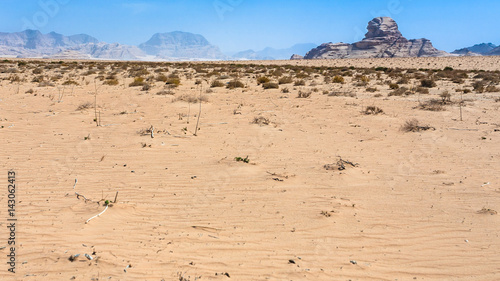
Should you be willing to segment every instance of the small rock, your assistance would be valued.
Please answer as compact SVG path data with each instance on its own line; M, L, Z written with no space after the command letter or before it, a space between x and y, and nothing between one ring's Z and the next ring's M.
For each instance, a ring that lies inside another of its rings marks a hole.
M354 265L358 264L357 263L355 260L351 260L350 263Z

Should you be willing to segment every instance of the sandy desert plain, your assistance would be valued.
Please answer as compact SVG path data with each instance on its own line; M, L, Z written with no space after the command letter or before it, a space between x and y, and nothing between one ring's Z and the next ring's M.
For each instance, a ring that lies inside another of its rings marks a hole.
M445 58L375 59L316 61L219 62L159 63L86 61L0 60L0 125L1 157L0 226L1 280L399 280L500 280L500 125L500 57L457 57ZM8 272L8 170L16 171L16 274ZM105 200L111 201L105 213L85 223L106 208Z

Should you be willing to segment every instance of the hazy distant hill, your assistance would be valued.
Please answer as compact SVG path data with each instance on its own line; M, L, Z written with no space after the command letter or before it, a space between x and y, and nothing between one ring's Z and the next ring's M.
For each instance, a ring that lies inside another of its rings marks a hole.
M53 32L47 34L43 34L36 30L26 30L22 32L10 33L0 33L0 50L2 55L7 56L18 56L22 57L31 56L38 56L51 55L62 51L66 49L89 43L95 43L99 42L97 39L88 35L82 34L70 36L66 36Z
M308 43L302 44L297 44L289 48L283 49L277 49L269 47L259 51L248 50L236 53L231 57L234 59L259 60L286 60L290 58L294 54L298 54L305 55L308 51L317 46L316 44Z
M488 51L487 55L496 56L500 56L500 46L497 47L489 52Z
M151 39L146 42L139 45L139 48L147 54L162 59L217 59L224 59L225 57L217 46L211 45L202 35L178 31L174 31L174 32L154 34Z
M39 31L35 30L25 30L27 31L12 33L0 33L0 56L6 57L65 58L76 58L124 60L164 59L173 60L217 60L225 58L218 47L211 45L203 36L185 32L180 32L160 33L156 34L148 41L138 46L125 45L116 43L111 44L102 42L91 36L83 34L66 36L53 32L47 34L43 34Z
M488 54L494 50L494 49L498 47L494 44L490 43L480 43L482 44L477 44L473 46L460 49L458 49L452 52L452 54L465 55L470 55L471 53L475 54L484 55L490 55Z

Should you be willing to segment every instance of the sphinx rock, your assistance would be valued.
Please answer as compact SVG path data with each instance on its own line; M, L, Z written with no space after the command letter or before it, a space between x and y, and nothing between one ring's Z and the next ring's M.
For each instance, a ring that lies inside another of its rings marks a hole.
M328 59L351 58L382 58L405 57L431 57L448 56L449 54L443 51L437 50L428 39L415 39L409 40L404 37L399 30L397 23L392 18L386 17L378 17L369 22L367 27L368 31L363 40L352 44L344 43L325 43L313 49L306 54L305 59Z

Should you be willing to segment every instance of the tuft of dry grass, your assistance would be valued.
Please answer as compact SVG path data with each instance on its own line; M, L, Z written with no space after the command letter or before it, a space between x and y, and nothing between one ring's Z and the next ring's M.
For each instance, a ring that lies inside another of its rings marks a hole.
M191 103L197 103L201 101L202 102L208 102L208 97L205 95L200 96L191 94L192 95L184 94L178 97L174 100L175 102L180 101Z
M433 111L444 111L445 109L441 100L433 99L430 100L422 103L417 107L422 110Z
M259 117L254 117L254 120L252 122L253 124L257 124L261 126L268 125L271 123L269 119L265 117L261 116L257 116Z
M368 115L376 115L384 113L384 112L381 108L374 106L367 106L362 112L363 114Z
M415 132L426 131L432 129L436 129L428 125L421 125L419 121L416 119L410 119L412 120L407 120L405 124L401 127L401 131L406 132Z
M309 98L311 96L312 92L299 91L297 98Z
M93 107L93 103L89 102L87 102L80 104L77 108L77 109L75 110L80 111L92 108Z

